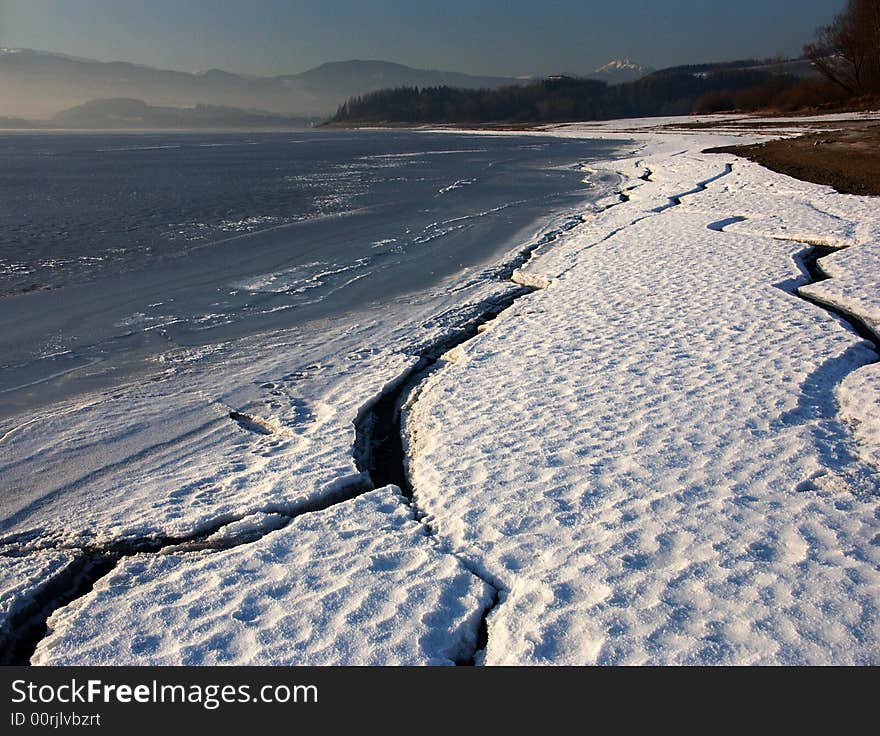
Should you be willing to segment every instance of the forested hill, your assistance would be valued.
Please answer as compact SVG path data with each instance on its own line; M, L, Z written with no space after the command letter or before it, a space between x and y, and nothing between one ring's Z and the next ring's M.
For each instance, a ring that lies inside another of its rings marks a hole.
M673 69L655 73L633 82L613 86L597 80L567 77L554 77L526 85L489 90L471 90L448 87L403 87L379 91L352 98L342 105L331 122L338 124L428 123L555 122L685 114L692 112L720 93L728 96L748 92L757 94L762 90L773 90L774 95L797 84L796 77L756 70L738 69L699 72L683 69Z

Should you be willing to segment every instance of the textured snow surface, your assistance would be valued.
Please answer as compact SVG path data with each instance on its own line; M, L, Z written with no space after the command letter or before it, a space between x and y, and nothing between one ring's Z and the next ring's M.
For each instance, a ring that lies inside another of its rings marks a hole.
M880 364L873 364L862 368L846 377L839 388L837 393L840 404L841 418L848 422L851 427L858 444L857 450L861 458L867 463L880 470Z
M378 664L447 665L473 650L480 614L490 603L494 591L452 557L436 551L394 487L388 487L320 512L305 515L256 543L220 553L128 557L88 595L54 615L49 622L52 632L40 645L32 662L51 665L102 664L170 665L241 664L373 665Z
M764 170L736 158L698 153L712 138L656 137L643 158L615 162L629 200L601 213L524 268L551 282L549 288L517 303L478 338L456 349L410 405L406 422L416 499L441 538L505 592L489 618L488 664L533 663L625 664L880 663L880 530L877 471L859 460L877 451L877 420L855 438L850 425L878 416L876 352L834 316L794 295L806 279L798 263L807 241L854 246L822 263L843 278L821 283L854 313L871 313L878 301L876 261L880 207L874 198L847 197ZM848 400L842 417L834 390L843 382L842 396L872 394L870 409Z
M171 376L165 381L144 385L25 427L4 441L10 462L0 469L9 487L20 489L18 499L27 498L28 488L40 488L43 474L53 483L10 518L13 523L24 524L31 518L66 538L98 532L98 540L155 533L188 534L209 522L253 511L290 510L361 478L350 455L355 433L351 423L361 404L415 359L391 353L325 365L263 385L257 375L248 389L260 398L237 400L249 368L246 358L238 358L216 375ZM295 349L293 345L266 346L268 354L284 355ZM252 419L235 423L228 415L233 407ZM322 378L319 392L312 388L314 373ZM240 371L234 383L225 375Z

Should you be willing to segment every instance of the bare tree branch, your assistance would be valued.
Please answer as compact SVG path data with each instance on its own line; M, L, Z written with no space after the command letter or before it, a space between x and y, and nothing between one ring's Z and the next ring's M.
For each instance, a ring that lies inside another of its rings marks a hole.
M880 92L880 0L850 0L843 12L836 16L831 24L817 30L816 41L803 49L816 68L828 79L851 95Z

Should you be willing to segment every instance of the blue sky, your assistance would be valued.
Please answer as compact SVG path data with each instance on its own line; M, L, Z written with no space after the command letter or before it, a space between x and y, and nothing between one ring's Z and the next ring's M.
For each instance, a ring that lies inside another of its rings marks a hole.
M817 26L828 22L846 0L599 0L301 0L0 0L0 46L28 47L105 60L126 60L160 67L193 71L217 67L237 72L264 74L298 72L327 61L359 58L395 61L413 66L463 71L478 74L521 75L588 71L612 58L626 57L656 67L695 62L798 53Z

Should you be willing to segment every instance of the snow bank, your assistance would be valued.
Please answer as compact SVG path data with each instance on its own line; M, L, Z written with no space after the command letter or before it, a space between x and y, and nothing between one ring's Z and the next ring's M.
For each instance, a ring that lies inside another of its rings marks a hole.
M131 389L30 425L6 439L0 470L10 493L3 495L8 514L3 523L7 529L43 529L43 536L71 544L156 535L187 536L207 526L255 512L294 511L347 485L365 483L350 452L355 438L351 422L362 403L417 360L413 357L389 351L305 366L299 371L284 372L279 365L284 357L305 346L280 342L266 345L260 362L239 354L212 366L214 371L172 372L162 381ZM243 412L262 421L260 431L254 431L255 423L231 419L230 411Z
M866 213L862 222L865 230L873 226L874 230L856 246L819 259L819 267L831 278L801 288L801 293L862 319L866 327L880 339L880 217L875 210L880 210L880 201L873 201L875 211L872 218Z

